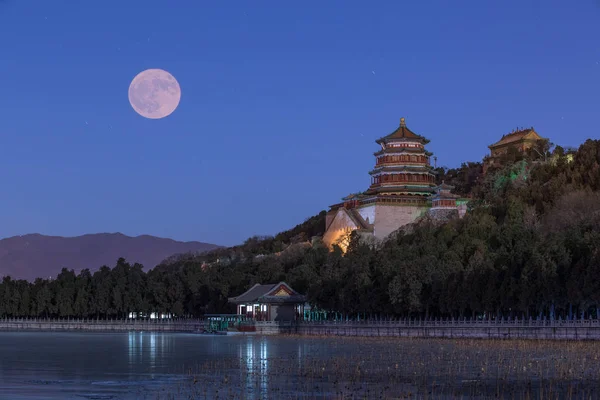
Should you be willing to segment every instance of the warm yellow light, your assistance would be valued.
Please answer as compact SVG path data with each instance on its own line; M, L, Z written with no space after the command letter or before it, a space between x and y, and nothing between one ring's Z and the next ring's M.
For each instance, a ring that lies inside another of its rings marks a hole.
M348 228L344 229L346 230L341 230L337 236L335 241L334 242L335 244L339 246L343 253L345 253L350 243L350 238L351 232L355 230L356 229Z

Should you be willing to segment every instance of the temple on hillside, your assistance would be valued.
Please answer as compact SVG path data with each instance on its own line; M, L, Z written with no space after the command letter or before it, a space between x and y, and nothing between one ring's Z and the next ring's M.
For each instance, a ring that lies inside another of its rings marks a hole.
M432 154L426 150L425 146L429 140L414 133L406 127L405 119L401 118L399 127L392 133L375 141L382 149L375 153L376 161L375 168L369 172L371 176L371 185L365 193L367 195L376 195L391 196L400 203L414 204L425 199L425 196L429 195L435 185L435 175L429 163L429 158Z
M347 244L343 242L350 232L357 231L361 234L381 239L405 225L413 222L421 216L429 212L434 198L440 208L445 200L454 201L453 206L457 210L456 196L449 194L448 185L438 191L435 181L435 173L430 164L431 153L426 150L425 145L429 143L428 139L411 131L406 125L405 119L401 117L399 127L388 135L375 141L382 148L373 154L376 158L375 167L369 173L371 177L371 186L364 192L350 195L342 199L343 202L331 206L326 218L326 232L322 240L329 246L337 244L344 250Z
M431 207L428 214L437 219L447 219L455 217L462 217L466 212L466 201L461 201L460 196L450 192L455 188L453 186L446 184L442 180L442 184L437 187L434 194L430 197L431 203Z
M500 167L501 165L502 157L508 153L509 149L513 149L520 153L524 152L534 146L539 140L547 140L542 137L532 128L518 129L514 130L510 133L502 136L502 138L497 142L489 146L490 151L490 155L485 157L483 161L483 170L484 174L490 167Z

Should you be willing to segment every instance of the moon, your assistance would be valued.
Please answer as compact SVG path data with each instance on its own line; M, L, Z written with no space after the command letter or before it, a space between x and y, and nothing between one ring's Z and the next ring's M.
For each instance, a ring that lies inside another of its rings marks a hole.
M148 69L135 76L130 85L128 93L129 101L133 109L140 115L146 118L153 119L159 119L167 117L175 111L179 104L181 97L181 90L178 82L170 73L161 69Z

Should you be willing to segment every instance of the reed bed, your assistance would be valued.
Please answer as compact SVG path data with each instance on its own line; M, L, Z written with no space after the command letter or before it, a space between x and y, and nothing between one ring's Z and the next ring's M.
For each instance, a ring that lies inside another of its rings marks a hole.
M244 348L237 357L232 355L197 363L184 372L189 378L172 393L157 393L156 399L352 399L478 399L494 398L509 399L600 399L600 346L595 342L511 340L388 339L374 338L255 337L250 339L240 337ZM282 347L301 349L293 352L277 352Z

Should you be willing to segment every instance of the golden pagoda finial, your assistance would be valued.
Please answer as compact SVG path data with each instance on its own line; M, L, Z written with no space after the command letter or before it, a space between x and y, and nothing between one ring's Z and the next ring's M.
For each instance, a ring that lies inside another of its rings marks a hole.
M400 126L402 127L406 127L405 118L403 117L401 118L400 119Z

